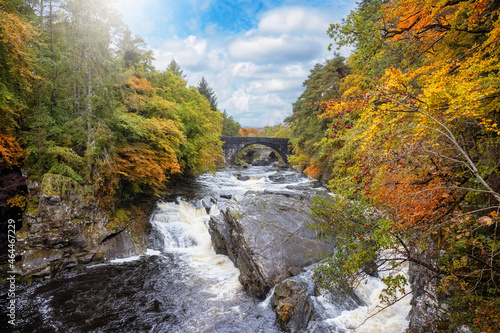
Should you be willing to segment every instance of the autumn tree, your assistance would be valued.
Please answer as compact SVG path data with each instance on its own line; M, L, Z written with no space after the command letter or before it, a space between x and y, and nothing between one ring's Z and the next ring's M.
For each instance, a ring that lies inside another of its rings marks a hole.
M179 155L181 166L181 170L186 174L196 175L208 170L215 170L215 166L222 162L222 152L221 143L219 139L222 129L222 116L220 112L213 112L206 97L200 94L197 88L193 87L187 87L184 80L170 71L154 73L151 79L159 97L169 101L169 109L174 111L171 117L176 117L182 124L182 131L187 141L181 146Z
M240 135L246 137L258 136L260 131L254 128L241 128L239 131Z
M340 248L317 273L326 288L350 289L357 278L366 273L366 264L375 261L395 267L408 262L428 270L432 279L420 282L448 294L451 322L433 323L452 327L465 324L479 331L494 332L498 324L498 280L500 272L500 259L498 251L498 218L500 203L498 170L500 134L498 128L499 116L498 47L499 9L495 1L381 1L364 1L342 23L331 26L329 33L337 45L354 45L355 51L347 62L351 67L351 73L340 81L339 95L308 105L321 113L319 118L327 127L312 145L318 158L329 162L330 187L337 196L336 202L318 202L314 213L321 221L316 230L324 235L334 234ZM396 291L405 289L406 280L401 274L385 280L387 287L382 300L389 305L399 300ZM292 119L292 127L299 126L301 119Z
M23 1L8 0L0 2L0 212L2 232L6 231L8 219L13 218L17 219L17 214L12 214L12 207L17 207L21 213L25 203L24 199L25 181L20 172L25 154L25 147L23 147L23 132L26 126L26 118L30 115L30 111L34 104L35 99L33 95L34 87L40 80L36 49L34 47L38 32L32 23L36 18L33 9Z
M21 1L4 1L0 6L0 37L1 41L0 46L0 151L0 162L6 166L18 165L23 152L16 135L23 119L27 114L28 109L32 104L33 85L41 78L36 74L36 54L32 48L36 35L36 30L27 19L27 13L31 12L30 8Z
M329 174L328 170L330 162L327 154L320 154L323 148L317 143L322 140L327 129L327 120L317 118L324 111L316 104L324 99L328 99L340 96L340 83L350 72L349 68L345 63L345 58L337 56L323 64L316 64L303 84L305 90L293 105L293 114L285 119L286 123L290 124L290 128L292 135L292 141L294 153L291 157L291 161L307 173L314 176L328 178Z

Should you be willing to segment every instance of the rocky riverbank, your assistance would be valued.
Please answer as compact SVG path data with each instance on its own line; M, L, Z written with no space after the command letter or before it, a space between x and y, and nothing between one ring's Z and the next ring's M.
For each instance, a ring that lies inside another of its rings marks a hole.
M16 233L17 239L17 252L20 257L16 267L18 274L25 276L38 278L52 276L56 273L82 264L116 258L125 257L142 253L146 250L146 242L149 222L147 216L140 208L130 209L117 209L112 213L100 207L99 202L93 195L91 186L83 186L69 178L59 175L45 174L40 185L32 183L27 184L32 196L25 213L23 228Z

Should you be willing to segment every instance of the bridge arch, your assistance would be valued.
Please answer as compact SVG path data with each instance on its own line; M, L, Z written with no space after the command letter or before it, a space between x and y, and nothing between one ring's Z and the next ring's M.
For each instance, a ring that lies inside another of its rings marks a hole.
M223 143L222 147L226 163L232 162L234 158L240 151L246 147L251 145L256 144L264 145L276 151L286 163L289 156L290 156L290 152L289 148L290 140L286 138L278 138L256 137L241 137L221 136L220 139Z

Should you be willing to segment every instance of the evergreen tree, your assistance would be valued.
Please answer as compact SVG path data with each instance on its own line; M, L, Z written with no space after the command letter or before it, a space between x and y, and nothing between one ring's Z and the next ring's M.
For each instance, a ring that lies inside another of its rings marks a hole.
M212 111L216 111L217 109L217 98L213 90L208 84L208 83L203 76L198 85L198 90L200 94L206 97L210 104L210 109L211 107Z
M178 63L177 63L174 58L170 63L168 67L167 66L167 71L172 71L173 74L179 77L186 82L186 75L183 74L183 69L182 71Z
M145 51L144 49L147 45L143 38L137 35L133 35L130 29L128 27L124 29L121 39L118 42L119 55L122 57L124 64L125 68L129 68L136 65L141 64L140 66L149 71L153 69L152 62L153 58L152 51Z

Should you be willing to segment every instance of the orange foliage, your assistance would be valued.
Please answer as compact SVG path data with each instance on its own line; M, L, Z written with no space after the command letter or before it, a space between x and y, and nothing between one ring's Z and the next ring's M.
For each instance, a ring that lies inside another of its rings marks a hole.
M15 196L7 200L7 204L11 207L18 207L22 209L24 209L26 206L28 202L28 201L27 197L22 195L16 194Z
M125 146L119 149L114 160L115 168L114 172L121 178L130 182L150 186L157 193L162 189L167 178L167 172L172 174L181 172L180 166L175 155L172 157L160 156L156 151L152 149L146 144L136 143L137 144Z
M10 59L13 63L10 65L16 65L10 70L17 75L20 75L23 79L30 78L39 78L32 70L33 68L31 64L32 47L30 42L35 35L35 28L31 25L23 20L20 16L13 13L6 13L2 5L0 8L0 24L1 28L0 33L0 42L6 45L12 55Z
M15 166L19 164L24 153L24 151L14 137L10 135L0 134L0 163L9 167Z
M152 85L147 79L138 77L134 75L128 83L130 87L135 93L143 95L149 95L153 93L154 91Z
M253 128L245 129L247 128L241 128L239 131L240 135L243 136L247 137L252 136L258 136L259 132L257 129Z
M318 179L322 170L321 169L321 168L314 163L312 165L306 168L303 172L309 176L313 178Z
M131 79L126 84L129 89L125 89L126 91L124 98L124 103L128 110L141 111L145 108L144 107L154 92L154 89L152 85L146 78L142 78L135 75L133 75Z
M403 168L398 168L393 170L382 171L379 175L379 179L373 190L373 198L375 202L384 207L392 214L392 220L397 222L398 227L402 229L411 229L417 226L429 226L443 216L455 199L452 187L443 182L440 177L427 176L427 178L409 173Z
M491 29L491 11L495 10L496 0L482 0L446 1L437 2L434 0L417 1L413 0L398 0L389 2L384 12L385 15L384 20L388 23L386 32L388 37L398 40L413 38L415 45L419 45L420 49L425 50L435 46L436 41L440 40L443 36L453 31L459 33L460 31L481 32ZM468 16L468 20L463 19Z

